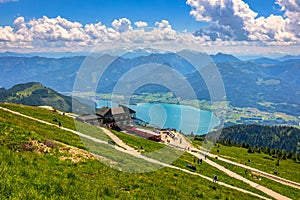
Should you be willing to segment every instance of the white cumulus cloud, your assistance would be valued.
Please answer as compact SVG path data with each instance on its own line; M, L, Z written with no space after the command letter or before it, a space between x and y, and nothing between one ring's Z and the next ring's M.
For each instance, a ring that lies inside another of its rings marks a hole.
M299 21L300 17L300 1L298 0L277 0L276 2L281 8L281 10L285 12L285 16L287 17L287 30L294 33L299 39L300 35L300 25Z
M162 43L165 41L170 41L185 40L184 36L180 35L176 31L172 29L168 21L164 20L156 23L157 27L146 31L140 28L134 29L131 26L131 21L125 18L116 19L112 22L112 26L108 27L100 22L82 25L81 23L68 20L59 16L55 18L50 18L44 15L43 17L27 21L22 17L15 18L13 25L4 27L0 26L0 51L4 51L16 49L29 48L34 48L40 50L44 50L51 51L51 49L56 51L61 50L66 50L71 51L75 49L91 49L99 44L110 43L128 43L147 44ZM147 23L141 21L135 24L141 27L147 25ZM193 38L195 37L191 34L186 38Z
M299 22L300 14L300 1L294 0L277 0L276 2L285 13L286 19L281 16L272 14L267 17L257 17L258 13L254 12L244 1L240 0L187 0L187 4L191 6L190 14L198 21L203 21L213 23L207 29L201 29L194 34L200 36L208 35L211 40L220 40L243 41L261 41L267 44L282 44L287 45L300 43L299 37L300 31Z
M126 32L130 30L132 30L131 21L126 18L122 18L120 19L116 19L112 22L112 26L119 32Z
M156 26L161 29L172 29L171 24L170 26L169 21L165 20L161 20L161 22L156 22L155 25Z
M134 23L138 28L140 28L148 26L148 23L143 21L138 21Z
M129 19L125 18L117 19L113 20L111 26L105 25L101 22L87 24L83 24L60 17L52 18L45 16L35 19L25 20L22 16L16 18L11 26L0 26L0 51L16 51L20 52L29 51L88 51L96 47L113 48L118 45L131 46L133 45L147 47L152 47L155 45L161 48L165 45L172 46L172 48L177 49L182 45L192 42L198 47L202 46L209 52L215 53L222 50L226 52L239 52L242 46L244 52L252 52L256 54L262 52L278 51L282 52L295 53L299 43L299 36L293 32L298 21L288 18L297 14L296 9L299 8L288 4L282 7L285 11L286 18L274 15L267 17L250 18L245 16L245 13L252 13L247 6L241 4L243 8L233 4L229 14L222 13L223 18L227 16L233 17L240 25L243 28L242 33L237 27L230 24L228 19L222 19L219 17L206 14L199 14L198 18L214 22L215 25L210 26L205 30L199 30L196 34L187 32L181 33L175 31L167 20L162 20L155 23L155 27L151 29L140 28L148 23L142 21L136 22L133 28ZM258 48L262 40L266 42ZM227 4L218 4L223 8ZM196 2L200 3L203 1L193 1L194 5ZM247 36L245 40L240 39ZM236 16L238 10L239 16ZM223 0L225 3L229 1Z

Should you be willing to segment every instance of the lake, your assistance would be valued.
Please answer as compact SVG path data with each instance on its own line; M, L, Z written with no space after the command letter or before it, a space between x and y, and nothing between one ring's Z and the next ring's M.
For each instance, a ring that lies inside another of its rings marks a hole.
M188 134L192 133L196 135L201 135L205 134L210 131L215 127L219 125L219 120L212 112L200 110L193 107L189 106L174 104L167 104L145 103L139 103L135 105L125 105L136 111L136 117L148 123L157 127L164 128L175 128L178 132L180 129L183 133ZM99 107L106 106L111 107L111 102L105 101L97 101L97 106Z

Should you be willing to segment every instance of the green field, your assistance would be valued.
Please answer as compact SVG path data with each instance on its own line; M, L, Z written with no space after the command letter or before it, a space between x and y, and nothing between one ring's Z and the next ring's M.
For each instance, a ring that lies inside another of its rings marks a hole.
M168 168L163 168L159 170L142 174L136 173L125 173L112 168L99 161L83 155L68 151L63 149L72 149L72 147L66 147L63 143L83 149L86 149L81 138L57 127L43 124L0 110L0 177L0 197L6 199L106 199L197 199L201 198L206 199L236 199L237 196L242 199L256 199L255 197L213 183L204 179L176 170ZM35 113L35 117L51 121L53 117L52 112L42 116ZM19 111L27 114L32 112L35 108L21 107ZM62 115L60 119L63 125L71 127L71 124L67 125L68 118ZM101 146L91 144L90 148L93 152L97 152ZM72 161L72 157L79 158L78 162ZM41 149L42 146L47 146L47 152Z
M19 112L19 113L39 119L43 120L50 123L57 124L57 122L54 122L53 119L56 119L61 122L62 126L73 130L78 131L96 138L106 141L110 140L109 139L103 132L102 130L98 128L82 122L76 121L72 118L66 115L63 115L57 112L53 112L53 111L38 107L26 106L27 105L10 104L6 103L4 104L0 104L1 107L7 108L11 110Z
M64 127L74 130L76 130L76 125L75 127L74 119L65 115L60 114L57 112L52 111L41 107L36 107L23 105L7 103L3 103L5 104L0 104L1 107L7 108L11 110L16 111L23 114L39 119L52 123L54 123L53 120L54 118L60 121Z
M300 168L300 163L290 159L283 160L282 158L279 162L279 166L276 166L277 159L267 154L263 153L248 153L246 148L231 146L227 146L219 144L219 148L215 147L211 150L211 153L216 154L227 159L240 163L245 163L249 166L274 175L274 172L277 172L280 177L297 182L300 182L300 170L296 170ZM199 141L193 141L196 143ZM219 153L216 151L219 150Z
M241 181L235 179L229 176L223 172L203 162L202 164L198 164L196 158L194 161L194 156L191 155L187 153L181 152L183 151L179 151L177 152L178 158L171 164L173 165L182 168L190 170L186 165L189 164L195 165L197 167L196 171L203 175L210 177L217 175L220 181L225 182L231 185L245 189L261 195L266 196L265 194L251 187L247 184ZM161 148L165 148L165 146L161 144L148 140L134 136L119 132L113 131L115 135L116 135L121 139L127 144L131 146L140 151L144 152L146 156L150 156L146 153L154 151L158 151ZM168 151L175 151L175 149L171 149Z
M220 161L220 160L215 159L212 161L216 162L221 165L232 171L237 173L242 176L261 185L271 189L274 191L284 195L292 199L300 199L300 195L299 190L296 189L292 187L288 186L282 184L264 177L258 175L248 170L249 171L245 172L245 169L240 167L229 164L225 162Z

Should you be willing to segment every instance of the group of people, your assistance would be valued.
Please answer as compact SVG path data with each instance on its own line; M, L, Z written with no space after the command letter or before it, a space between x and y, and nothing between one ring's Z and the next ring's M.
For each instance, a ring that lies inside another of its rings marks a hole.
M218 181L218 177L219 176L215 175L213 177L213 182L217 183L216 182ZM200 159L198 158L197 162L198 164L202 164L202 160L203 162L202 158ZM196 163L196 157L194 157L194 163ZM206 156L205 157L206 159Z
M61 123L58 119L54 118L53 121L53 122L57 122L59 127L61 127L62 124Z
M200 159L198 158L197 162L198 164L202 164L202 158ZM194 157L194 163L196 163L196 157Z

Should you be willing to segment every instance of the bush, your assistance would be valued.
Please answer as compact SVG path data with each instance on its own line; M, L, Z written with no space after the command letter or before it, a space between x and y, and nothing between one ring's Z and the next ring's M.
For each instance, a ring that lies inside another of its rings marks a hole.
M253 149L250 147L249 147L247 152L250 153L254 153Z
M46 139L44 143L44 145L45 145L50 148L56 148L57 146L55 142L51 140Z
M21 145L20 143L20 148L24 151L30 151L30 152L34 151L34 148L31 144L27 143L22 143Z

